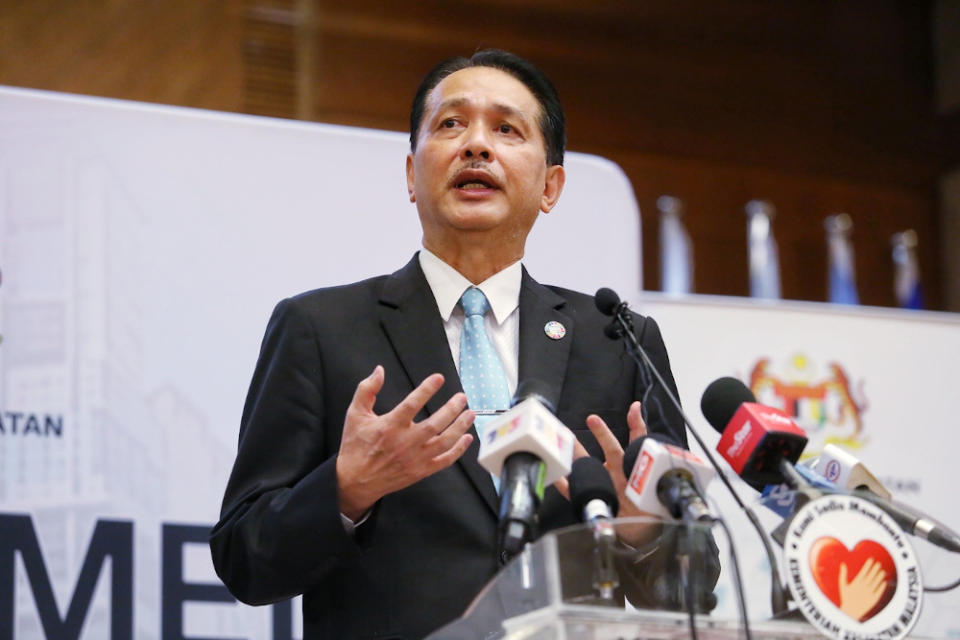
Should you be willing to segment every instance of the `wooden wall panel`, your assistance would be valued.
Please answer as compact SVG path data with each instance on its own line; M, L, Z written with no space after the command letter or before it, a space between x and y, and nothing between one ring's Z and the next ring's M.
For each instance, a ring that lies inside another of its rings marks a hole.
M437 60L490 45L510 49L537 62L554 79L568 112L570 149L604 155L621 164L631 180L643 211L645 285L656 289L658 278L656 196L667 192L685 199L697 260L696 290L703 293L746 294L745 203L752 198L769 198L779 210L774 229L780 244L785 297L825 300L826 257L822 217L843 210L852 215L862 302L893 305L889 234L910 227L917 229L929 307L942 308L943 251L949 251L937 214L937 177L956 156L944 133L957 130L955 116L936 117L930 1L868 0L663 0L644 2L557 0L487 0L480 5L456 0L423 0L400 3L382 0L27 0L6 4L0 14L0 83L406 131L409 103L419 79Z
M156 3L131 0L9 0L0 9L0 84L229 111L243 110L242 0L165 0Z

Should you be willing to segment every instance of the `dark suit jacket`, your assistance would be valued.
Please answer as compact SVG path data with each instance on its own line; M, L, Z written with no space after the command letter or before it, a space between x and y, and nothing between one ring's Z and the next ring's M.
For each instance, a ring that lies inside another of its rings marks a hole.
M381 363L385 368L385 382L374 409L379 413L390 410L428 375L440 371L447 381L424 410L432 413L461 388L436 304L416 257L398 272L349 285L307 292L278 304L269 322L243 412L237 457L225 494L220 521L211 533L211 548L216 572L239 600L256 605L304 594L304 638L420 638L458 616L502 564L496 553L497 498L490 475L477 464L478 439L454 465L379 501L370 518L351 536L345 532L338 512L335 465L344 417L357 383ZM520 298L519 379L538 378L555 390L558 419L571 428L594 456L603 457L585 422L587 414L600 414L625 446L628 434L625 415L632 400L643 398L645 385L621 343L603 336L608 319L595 310L592 296L538 284L524 270ZM680 417L656 387L646 401L647 425L686 443ZM675 393L675 386L660 333L652 319L634 317L640 339ZM541 532L576 522L571 507L550 487L540 508ZM544 325L553 319L566 327L566 337L554 341L544 334Z

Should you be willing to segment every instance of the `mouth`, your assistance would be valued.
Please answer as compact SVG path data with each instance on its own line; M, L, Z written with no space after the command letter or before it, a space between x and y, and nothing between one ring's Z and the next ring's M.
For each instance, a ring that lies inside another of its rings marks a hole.
M459 189L468 190L491 189L495 188L494 186L484 181L475 181L468 181L457 183L456 187Z
M494 190L499 188L499 186L493 177L486 172L477 170L468 169L458 173L452 182L454 187L459 190L468 191Z

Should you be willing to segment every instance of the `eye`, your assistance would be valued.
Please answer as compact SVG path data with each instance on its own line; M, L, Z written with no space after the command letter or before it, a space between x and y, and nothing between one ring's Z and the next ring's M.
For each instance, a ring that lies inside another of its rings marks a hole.
M441 128L451 128L455 127L457 123L455 119L451 118L447 118L441 122Z
M500 133L508 134L516 132L512 125L506 124L501 124L498 129Z

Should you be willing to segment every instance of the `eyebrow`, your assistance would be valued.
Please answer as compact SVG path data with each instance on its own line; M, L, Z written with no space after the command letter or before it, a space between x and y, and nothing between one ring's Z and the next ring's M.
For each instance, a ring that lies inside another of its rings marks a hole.
M504 116L515 116L520 118L525 121L530 121L525 112L512 106L499 102L493 104L493 108ZM468 105L470 101L466 98L462 97L454 97L444 101L437 106L436 112L439 113L450 108L456 108Z

